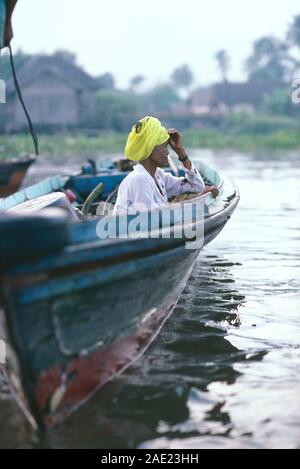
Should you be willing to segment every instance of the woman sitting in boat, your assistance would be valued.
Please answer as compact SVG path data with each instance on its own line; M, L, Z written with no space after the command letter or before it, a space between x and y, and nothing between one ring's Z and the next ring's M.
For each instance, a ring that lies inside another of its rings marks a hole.
M133 128L128 138L125 150L125 154L128 159L138 163L134 166L134 170L124 179L120 185L117 199L114 210L114 214L118 214L125 213L131 210L151 210L160 207L166 206L170 197L176 196L188 192L205 194L210 191L215 191L216 187L206 187L201 176L190 160L183 146L181 137L176 129L165 129L157 118L151 117L143 117ZM168 144L174 150L183 166L185 173L185 177L176 177L169 173L165 172L162 168L167 167L169 163L168 158L169 154L168 149Z

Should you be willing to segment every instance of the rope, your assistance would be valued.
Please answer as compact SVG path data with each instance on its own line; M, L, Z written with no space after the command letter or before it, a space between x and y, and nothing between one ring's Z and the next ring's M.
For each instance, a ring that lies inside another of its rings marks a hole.
M25 114L33 141L36 155L39 155L39 143L37 134L30 117L23 99L20 87L17 79L14 62L12 50L10 45L7 47L9 48L10 56L10 61L13 77L15 88L19 99Z

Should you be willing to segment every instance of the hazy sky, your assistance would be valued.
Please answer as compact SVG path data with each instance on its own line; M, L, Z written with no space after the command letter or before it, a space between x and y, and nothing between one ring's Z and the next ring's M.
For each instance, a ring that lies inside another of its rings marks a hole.
M199 84L206 84L220 79L213 56L218 49L225 48L232 57L232 69L229 76L233 80L240 80L244 79L243 64L244 58L249 54L253 41L264 35L275 34L283 38L288 25L296 14L300 14L300 0L247 0L107 0L19 0L15 12L13 20L15 37L12 44L15 49L20 48L30 53L43 52L51 53L57 49L67 49L77 54L78 63L85 67L90 74L101 74L110 70L114 75L120 87L125 87L132 76L140 73L146 76L151 84L164 81L176 66L186 63L190 65Z

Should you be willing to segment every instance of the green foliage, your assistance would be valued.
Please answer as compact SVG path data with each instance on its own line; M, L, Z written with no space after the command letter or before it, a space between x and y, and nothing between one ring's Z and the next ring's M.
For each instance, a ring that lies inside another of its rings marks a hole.
M289 55L288 50L288 45L284 42L273 36L266 36L255 41L253 45L253 51L246 61L246 69L248 73L248 77L249 81L281 82L291 77L292 61Z
M174 85L178 88L187 88L192 84L194 77L193 79L193 74L191 70L188 65L187 66L186 64L179 67L174 70L171 76L171 80Z
M178 102L180 99L174 89L170 84L166 83L166 84L157 85L149 91L143 96L144 102L146 108L148 113L158 112L165 111L169 111L173 103Z
M300 125L298 120L287 116L266 115L260 114L251 115L240 113L232 113L225 117L222 123L222 129L233 135L244 134L269 134L281 130L300 131Z
M298 15L294 17L293 22L290 26L287 35L287 37L290 42L292 46L296 46L296 47L300 48L300 15Z
M111 73L107 72L107 73L101 75L97 77L97 79L99 86L102 90L111 90L115 88L115 81L114 77Z
M274 90L271 94L264 96L260 108L262 112L266 114L277 115L287 115L292 113L292 105L290 93L290 90L279 88Z
M96 112L96 123L98 128L105 129L113 129L120 132L128 130L137 119L139 115L140 101L136 94L114 90L105 90L97 93L95 100Z
M88 136L82 133L81 134L73 135L66 133L59 133L52 135L39 135L40 145L40 150L41 156L52 156L55 158L69 157L79 155L85 157L99 157L104 154L122 152L125 146L127 134L118 133L114 132L104 131L93 137ZM27 134L19 134L17 135L0 135L0 160L32 153L33 149L31 136Z
M270 150L274 151L279 150L285 150L300 149L300 134L299 130L288 129L278 130L267 134L265 133L256 133L254 139L254 134L248 133L243 133L236 135L212 129L207 129L191 130L191 129L184 132L184 136L185 142L188 147L217 149L233 149L245 152L263 150Z
M275 119L271 122L265 117L254 125L254 120L251 128L249 124L243 128L240 126L239 132L226 129L220 130L208 128L194 129L188 129L183 132L184 143L187 148L234 149L245 152L263 150L271 151L300 149L300 139L299 124L288 120ZM65 157L77 156L98 158L107 154L123 152L126 143L127 133L120 133L104 131L93 137L82 134L73 135L69 134L41 135L40 140L41 157L46 156L51 156L60 160ZM32 141L29 135L20 134L16 135L0 135L0 160L9 157L13 157L32 152ZM266 131L268 121L269 125L268 131Z
M139 88L140 85L144 82L145 78L143 75L138 74L138 75L135 76L131 78L130 83L130 88L131 90L135 90Z

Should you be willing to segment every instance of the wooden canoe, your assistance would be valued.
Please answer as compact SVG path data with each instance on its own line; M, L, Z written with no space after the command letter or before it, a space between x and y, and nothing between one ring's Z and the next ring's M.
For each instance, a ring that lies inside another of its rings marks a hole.
M7 331L7 374L13 390L21 406L33 425L43 428L53 427L61 422L106 383L122 372L147 348L171 313L188 278L201 248L187 249L184 235L180 237L99 239L96 234L97 219L79 222L57 220L57 216L14 214L10 211L25 201L66 188L70 181L57 176L0 201L0 210L7 211L7 235L11 223L11 235L4 248L7 256L0 252L1 292L1 303ZM231 182L209 167L202 165L200 171L207 180L219 186L220 194L215 200L209 194L205 200L205 220L192 219L195 226L203 224L205 246L218 235L234 211L239 201L238 191ZM52 247L49 253L42 242L43 236ZM57 232L62 233L60 240L53 241ZM12 229L16 220L19 229ZM159 228L162 233L165 227L160 224Z
M27 159L6 160L0 162L0 197L6 197L14 193L19 189L28 170L35 160L34 158L25 158Z

